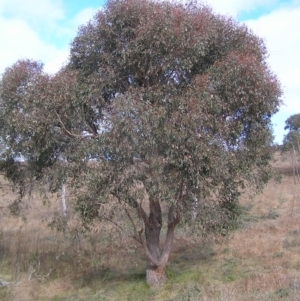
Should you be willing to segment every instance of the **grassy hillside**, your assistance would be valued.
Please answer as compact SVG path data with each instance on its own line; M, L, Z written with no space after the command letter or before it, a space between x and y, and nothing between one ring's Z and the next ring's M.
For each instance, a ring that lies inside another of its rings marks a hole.
M65 234L53 232L46 226L51 220L51 213L62 211L55 195L51 197L52 201L43 206L39 196L33 194L27 201L23 209L25 213L24 217L11 217L6 207L17 196L11 190L11 186L1 177L0 182L0 279L9 282L8 286L0 287L0 300L28 301L33 300L69 301L78 300L86 301L99 300L144 300L171 301L192 300L205 301L300 300L300 184L295 184L289 159L276 154L275 170L282 175L282 183L270 182L263 192L252 199L245 197L241 200L246 212L241 219L240 228L225 239L197 240L186 236L183 229L179 229L167 271L168 280L164 287L157 289L152 289L145 284L144 276L145 266L143 254L140 248L130 237L129 228L121 233L118 229L111 231L111 226L98 225L94 231L85 236L73 232Z

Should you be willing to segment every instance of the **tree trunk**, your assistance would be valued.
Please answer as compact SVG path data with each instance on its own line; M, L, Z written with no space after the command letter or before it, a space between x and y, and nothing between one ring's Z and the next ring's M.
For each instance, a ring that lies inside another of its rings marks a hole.
M146 282L152 287L156 287L160 286L164 283L166 279L165 270L165 266L158 266L160 267L154 266L150 261L147 265L146 272Z
M160 235L162 224L162 217L160 203L157 201L151 199L149 203L150 211L149 216L145 225L145 231L146 245L152 257L157 261L159 261L161 256ZM162 284L165 278L164 268L154 263L149 259L147 260L146 275L146 279L147 283L151 286L158 286Z
M140 205L139 210L139 214L141 218L144 222L146 243L142 236L142 231L140 231L140 235L139 239L144 248L147 257L146 276L146 281L150 286L155 287L162 285L166 279L165 270L173 242L174 234L174 230L179 221L179 217L178 213L175 213L175 206L173 205L170 207L168 217L168 228L166 240L163 249L160 245L160 234L162 226L162 218L161 209L159 201L150 200L149 204L150 210L149 217Z

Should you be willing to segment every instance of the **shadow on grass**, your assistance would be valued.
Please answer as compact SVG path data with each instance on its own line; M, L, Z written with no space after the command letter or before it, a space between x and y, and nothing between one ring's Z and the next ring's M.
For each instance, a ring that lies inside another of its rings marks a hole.
M87 286L91 287L100 282L102 283L121 282L126 282L145 281L145 271L141 269L128 269L125 273L115 268L111 268L105 267L92 271L88 271L79 276L75 278L75 284L80 287L87 287Z
M134 255L139 256L138 264L133 268L132 262L138 260L130 255L126 257L121 257L122 261L114 260L114 264L103 266L93 270L87 270L83 273L74 279L74 283L78 290L88 288L95 294L101 295L104 300L178 300L184 300L182 296L190 296L190 300L195 300L201 291L199 287L207 281L207 276L205 268L201 269L201 262L206 263L210 262L215 254L214 250L210 244L193 244L181 239L175 241L169 264L166 269L167 279L165 285L160 288L150 288L146 283L145 269L146 263L145 258L142 253ZM119 257L118 254L112 254L113 257Z

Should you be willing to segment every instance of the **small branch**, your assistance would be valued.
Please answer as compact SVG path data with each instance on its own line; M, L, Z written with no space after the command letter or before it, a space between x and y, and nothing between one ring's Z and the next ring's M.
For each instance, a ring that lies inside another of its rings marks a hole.
M110 219L106 217L100 217L100 218L113 224L122 231L123 231L123 228L118 224L111 219Z
M34 274L36 270L34 269L30 274L28 278L28 281L30 281L33 274L33 272Z
M123 231L123 228L118 224L112 220L106 217L103 217L101 218L107 221L112 223L113 224L122 231Z
M113 224L122 231L123 231L123 228L117 223L111 219L107 217L101 216L101 215L99 216L98 214L99 218L112 223ZM99 207L103 205L104 204L98 203L94 203L90 206L99 206Z
M11 282L3 281L5 280L0 279L0 286L4 286L7 287L11 285Z
M68 130L66 128L59 115L56 111L55 113L56 115L60 124L62 127L62 128L68 136L73 137L77 137L77 138L80 136L72 133Z
M66 197L66 185L64 182L62 185L61 201L62 203L63 215L66 216L67 216L67 212Z
M22 281L16 282L18 283L3 281L5 280L0 279L0 286L7 287L12 286L16 287L17 286L21 283L22 283Z
M69 137L82 138L80 139L85 138L94 138L96 137L94 133L90 133L90 135L85 135L87 136L75 134L71 132L71 131L66 128L59 115L57 112L55 112L59 122L62 127L63 130Z
M137 231L136 226L128 210L125 207L125 211L130 221L133 226L134 231L134 235L132 237L138 242L142 245L142 241L139 238Z
M148 222L148 217L141 204L142 203L139 203L137 208L138 212L138 214L139 218L143 220L144 224L147 224Z
M48 273L44 276L44 278L48 278L49 277L51 273L55 268L51 268Z
M85 124L87 128L89 128L90 131L94 137L97 136L98 133L89 125L85 117L80 114L78 108L77 111L76 109L77 113L81 118Z

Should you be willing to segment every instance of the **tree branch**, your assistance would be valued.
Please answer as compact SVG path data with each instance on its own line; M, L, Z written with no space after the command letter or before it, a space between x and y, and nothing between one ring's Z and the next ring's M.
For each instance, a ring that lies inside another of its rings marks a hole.
M80 134L80 135L72 133L72 132L65 127L65 125L61 119L58 113L56 111L55 113L62 128L65 133L70 137L82 138L80 139L85 138L85 137L86 136ZM90 135L86 137L90 137L94 138L97 136L93 133L90 133Z
M133 226L134 231L134 235L132 237L138 242L142 245L143 245L142 242L139 237L137 231L136 226L128 210L125 207L125 211L129 219Z
M173 244L174 236L174 231L176 226L180 221L180 215L175 205L173 204L172 204L169 210L168 219L168 227L166 239L162 253L160 260L161 264L161 265L165 265L168 261L169 255Z
M170 227L172 227L176 228L175 227L180 221L180 216L179 212L177 208L174 204L172 204L169 210L168 217L168 228Z
M139 232L139 238L145 251L147 258L156 266L161 266L161 260L157 260L153 257L148 248L146 244L146 243L142 237L143 230L142 228Z
M1 279L0 280L0 286L9 286L12 284L9 282L5 281Z
M110 222L120 229L122 232L123 230L123 228L117 223L111 219L109 218L98 214L99 218L107 221ZM95 202L97 203L93 203L91 206L93 207L94 206L99 206L99 207L103 205L104 204L99 203Z
M106 217L100 217L100 218L112 223L113 224L122 231L123 231L123 228L117 223L113 221L113 220Z
M78 115L79 115L85 124L88 129L89 127L89 131L93 134L91 135L96 136L98 135L97 131L95 131L92 127L87 121L85 117L86 116L82 116L79 111L77 107L77 111L76 109Z
M137 205L137 209L139 218L143 220L144 224L147 224L149 221L148 217L141 204L142 203L138 203Z

